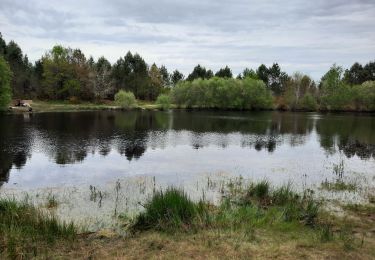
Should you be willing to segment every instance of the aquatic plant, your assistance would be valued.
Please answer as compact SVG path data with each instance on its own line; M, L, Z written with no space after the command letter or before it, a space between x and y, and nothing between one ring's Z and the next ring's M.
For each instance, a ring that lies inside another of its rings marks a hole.
M357 190L358 186L355 182L345 182L342 180L338 179L334 181L331 182L326 179L323 183L322 181L320 188L325 190L332 191L349 191L353 192Z
M55 195L50 193L51 194L48 194L46 206L49 209L56 208L58 206L58 202Z
M266 180L264 180L260 182L255 184L251 184L248 189L248 193L247 194L251 197L253 196L259 199L265 199L269 196L270 186L269 182Z

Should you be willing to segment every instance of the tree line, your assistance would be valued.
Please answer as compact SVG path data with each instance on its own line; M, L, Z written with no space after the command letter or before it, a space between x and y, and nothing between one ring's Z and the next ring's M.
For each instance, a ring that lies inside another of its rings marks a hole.
M33 64L28 59L19 46L13 41L6 43L0 34L0 107L5 108L12 97L16 99L24 99L69 100L74 101L78 100L97 101L108 99L113 100L116 94L121 90L133 93L137 99L155 101L160 94L166 94L171 98L171 102L188 107L243 109L260 109L271 108L291 110L359 110L370 111L375 110L375 60L365 64L354 63L350 68L345 70L341 66L333 65L317 84L309 76L299 72L289 75L276 63L268 67L263 64L256 69L246 68L234 78L232 71L227 65L215 72L198 64L187 77L177 70L170 73L165 66L148 65L140 55L129 52L112 64L103 56L95 60L91 57L87 58L81 50L57 45L49 51Z

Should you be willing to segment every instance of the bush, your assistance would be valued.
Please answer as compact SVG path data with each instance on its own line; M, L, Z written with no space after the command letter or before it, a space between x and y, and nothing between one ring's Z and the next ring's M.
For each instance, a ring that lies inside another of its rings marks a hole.
M366 81L368 82L364 82L362 85L352 86L355 90L356 96L355 100L357 109L363 111L375 111L375 81Z
M308 111L315 111L318 107L316 100L310 93L308 93L303 96L304 97L300 100L299 105L299 109L305 110Z
M162 95L159 95L156 101L156 104L159 105L162 110L168 110L170 107L170 99L169 95L164 94L160 94Z
M133 226L133 230L146 230L153 229L163 231L171 231L178 229L187 228L192 225L198 216L202 215L204 208L202 203L193 203L184 192L174 188L168 188L165 192L159 191L154 194L150 201L147 202L145 206L145 211L138 216Z
M2 56L0 56L0 111L2 110L6 110L11 101L11 86L10 88L11 72L9 66Z
M247 109L268 109L272 108L272 95L267 89L263 81L250 78L246 78L243 80L227 78L221 78L215 77L207 80L198 79L191 81L180 82L171 92L173 102L179 106L202 108L236 109L238 110Z
M127 92L123 90L120 90L115 96L115 103L123 108L128 109L135 107L137 103L134 94L131 92Z

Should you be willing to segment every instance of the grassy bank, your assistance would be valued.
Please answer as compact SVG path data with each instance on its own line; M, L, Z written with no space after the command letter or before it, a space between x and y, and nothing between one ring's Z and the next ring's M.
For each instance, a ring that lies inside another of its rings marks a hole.
M32 104L33 112L63 112L86 111L114 110L124 110L119 106L118 106L112 101L107 101L104 103L82 102L76 103L75 104L68 101L46 101L34 100ZM136 106L132 109L153 110L163 110L163 105L155 103L156 102L138 100ZM173 109L179 108L184 109L188 108L191 109L211 109L209 108L204 108L197 106L192 106L188 107L183 105L168 104L168 108ZM362 113L362 111L351 110L349 109L347 110L336 110L343 112L358 112ZM273 106L277 108L273 109L268 110L282 110L284 109L279 109L277 103ZM317 109L316 112L326 112L326 110L321 110ZM296 110L291 111L312 111L310 110L303 110L300 109ZM24 112L27 110L21 110ZM16 113L18 111L13 111Z
M0 201L0 249L0 257L19 258L37 257L42 258L125 258L135 259L164 258L250 258L315 258L373 259L375 255L375 205L371 202L367 205L342 205L340 214L336 215L329 213L323 202L315 199L311 190L300 194L294 192L289 185L277 188L272 188L266 180L246 187L229 184L223 193L222 202L218 205L213 205L205 201L193 201L181 190L170 188L163 191L158 191L143 205L144 209L137 217L129 222L122 214L118 221L123 224L127 235L121 237L118 233L108 230L102 230L95 233L87 233L77 234L77 226L65 224L27 204L6 200Z
M86 102L72 103L68 101L46 101L34 100L32 106L34 112L64 112L85 111L108 110L120 110L123 109L112 101L108 101L100 103ZM161 107L152 102L138 101L135 109L145 109L150 110L159 109Z
M29 258L42 255L47 248L54 245L58 242L62 242L65 243L74 241L77 234L77 229L72 223L68 224L59 222L54 216L40 210L25 202L17 202L13 200L2 199L0 202L0 254L9 258Z

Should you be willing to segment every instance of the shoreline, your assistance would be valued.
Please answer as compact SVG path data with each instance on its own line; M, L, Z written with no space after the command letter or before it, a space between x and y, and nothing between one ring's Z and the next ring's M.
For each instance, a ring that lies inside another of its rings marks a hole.
M112 100L106 104L102 103L85 102L74 104L67 101L45 101L37 100L33 102L32 107L33 111L26 111L8 110L6 113L12 114L29 113L63 112L93 111L125 111L138 110L159 111L163 110L161 106L153 102L138 101L137 106L133 108L127 109L121 107L116 105ZM269 109L241 110L235 109L206 108L196 107L181 107L171 103L169 110L201 111L217 111L246 112L252 112L272 111L279 112L308 113L310 112L322 114L336 113L351 114L356 114L375 115L375 111L346 110L303 110L299 109L297 110L277 109L279 108Z
M336 204L336 209L329 206L328 202L316 198L311 201L321 208L318 215L312 212L306 214L313 214L315 220L313 226L301 220L284 220L283 215L290 210L296 214L298 210L283 204L272 206L272 198L284 198L288 193L293 202L297 195L301 196L305 193L296 193L292 190L288 190L288 186L263 188L264 182L247 184L241 188L237 182L227 184L222 200L217 206L207 202L207 213L211 216L209 221L200 218L188 225L183 225L179 228L160 230L156 226L152 226L147 230L133 230L133 226L139 218L139 214L132 217L126 212L119 212L113 219L119 222L118 229L104 228L93 231L89 231L73 222L75 234L66 234L74 236L72 240L68 237L56 237L54 244L49 244L41 238L39 244L34 246L26 239L13 253L6 244L0 256L5 256L11 252L13 255L30 255L29 249L35 247L36 257L84 258L91 257L97 258L114 257L135 259L155 257L162 258L169 258L175 255L184 258L205 256L210 258L227 257L245 258L251 256L263 258L276 257L287 259L291 257L324 258L351 258L370 259L375 256L375 230L373 226L375 219L375 203L371 198L368 202L361 204ZM62 202L57 197L48 197L43 205L28 204L37 210L41 210L52 217ZM156 197L154 192L142 205L147 208L151 198ZM71 222L58 222L65 226ZM5 232L5 241L9 238ZM248 193L252 188L254 193ZM304 210L308 210L309 200L307 206Z

